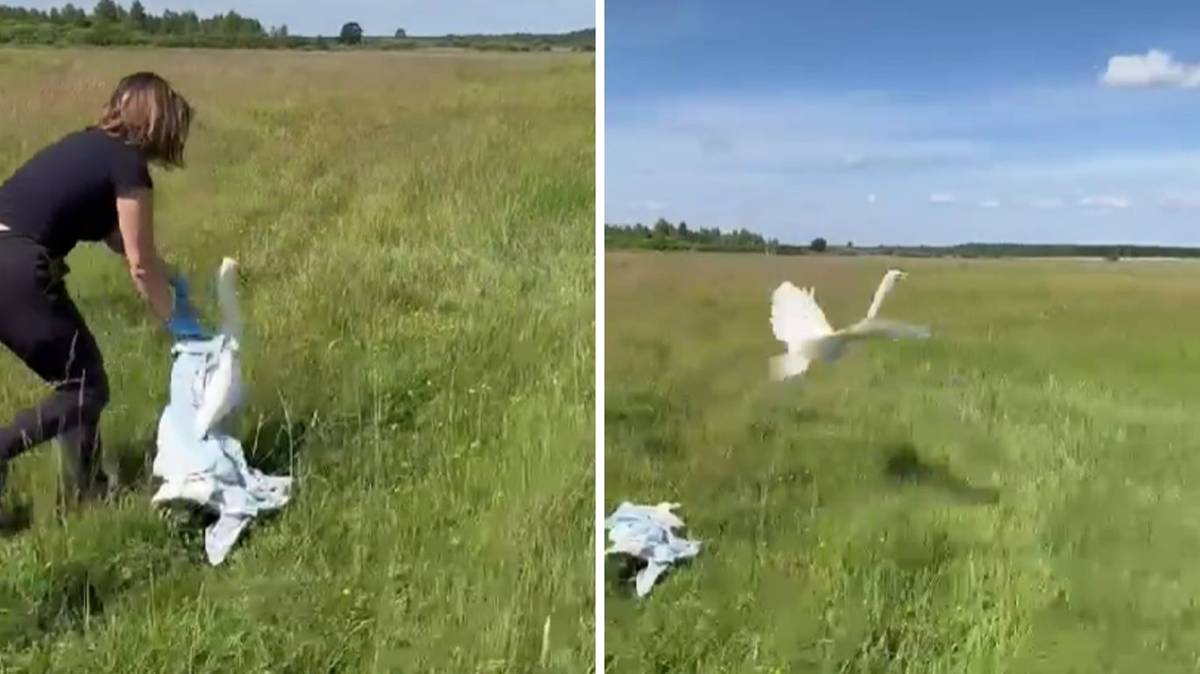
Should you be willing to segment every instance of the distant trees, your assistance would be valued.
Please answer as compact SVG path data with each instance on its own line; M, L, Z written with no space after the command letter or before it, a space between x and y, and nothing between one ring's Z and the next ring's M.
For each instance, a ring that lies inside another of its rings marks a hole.
M745 229L741 229L724 232L717 228L690 228L683 220L676 225L660 217L651 228L639 223L631 226L607 225L605 229L606 242L613 247L622 248L683 249L717 251L765 251L772 252L780 246L777 240L769 239Z
M115 22L119 21L121 12L119 8L113 0L99 0L93 10L93 17L100 22Z
M158 15L146 9L145 0L85 0L85 8L68 1L60 7L40 9L0 5L0 45L149 45L169 47L235 48L273 48L330 49L334 40L329 38L292 36L286 25L268 29L259 21L232 11L204 18L191 11L162 10ZM593 29L560 34L524 34L449 36L416 40L367 40L359 23L347 22L336 37L337 43L385 49L410 49L422 47L452 47L468 49L508 51L533 51L554 48L586 50L594 45L595 33ZM397 38L408 38L404 28L396 29Z
M353 45L361 44L363 37L363 31L360 25L356 22L347 22L342 27L339 36L339 40L342 44Z
M45 12L0 5L0 43L6 42L6 33L24 26L41 24L55 34L54 29L65 32L73 28L94 29L104 27L105 33L122 42L136 42L138 36L169 36L190 35L267 37L259 21L230 12L202 20L194 12L188 11L182 13L166 10L159 16L148 13L140 0L134 0L127 11L114 0L98 0L90 13L71 3Z
M82 9L77 7L70 3L66 3L59 13L59 20L63 23L83 26L87 21L87 13Z
M128 14L128 24L136 30L146 30L148 27L148 18L145 9L140 0L134 0L130 7Z
M944 257L961 258L1060 257L1084 257L1114 261L1147 257L1170 258L1200 258L1200 248L1122 245L979 243L969 243L950 246L871 246L856 248L849 242L845 248L829 249L824 238L816 238L808 245L784 244L744 229L725 231L714 228L692 228L682 221L677 225L661 218L652 225L605 225L605 246L612 249L635 249L749 252L790 255L800 255L827 252L840 255L871 254L920 258Z

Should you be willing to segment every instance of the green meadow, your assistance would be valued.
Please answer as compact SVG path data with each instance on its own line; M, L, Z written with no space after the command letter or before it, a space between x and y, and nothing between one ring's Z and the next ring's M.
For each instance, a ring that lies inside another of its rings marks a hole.
M155 427L167 393L170 342L136 296L120 260L95 246L73 252L68 285L106 352L114 399L104 422L107 464L121 482L110 503L60 507L58 450L49 445L17 460L3 504L13 517L0 540L0 672L558 672L585 672L593 659L592 541L594 340L594 69L591 55L364 52L327 53L131 50L0 50L0 173L6 175L42 145L93 121L120 75L151 68L171 80L198 110L184 172L156 173L157 233L166 257L189 272L202 315L215 320L214 277L221 257L236 257L243 269L241 298L248 323L243 365L250 396L239 431L252 466L297 477L295 500L280 514L257 524L220 569L205 565L199 528L157 514L149 504ZM0 353L0 410L9 415L43 394L41 384L12 357Z
M698 558L664 578L648 598L637 600L611 560L606 569L606 661L611 672L822 672L993 673L1194 672L1200 665L1200 427L1194 408L1200 357L1200 265L1173 261L1023 260L983 261L668 253L610 253L606 260L606 513L621 502L679 501L689 535L705 543ZM812 287L835 328L861 318L883 273L895 265L910 273L885 303L881 316L932 326L934 337L926 342L861 342L835 364L816 363L800 382L768 383L766 359L782 351L769 326L771 291L784 280Z

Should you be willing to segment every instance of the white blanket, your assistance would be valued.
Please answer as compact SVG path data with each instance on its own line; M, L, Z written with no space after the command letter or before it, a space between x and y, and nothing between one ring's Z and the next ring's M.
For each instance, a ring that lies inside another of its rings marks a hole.
M699 553L701 545L699 541L689 540L676 535L675 531L684 527L683 521L672 512L680 504L662 503L655 506L635 505L624 501L605 521L611 544L605 553L626 555L645 561L647 565L636 575L636 592L639 597L644 597L649 593L660 576L677 562L694 557Z
M222 563L246 526L259 514L282 508L290 499L292 478L265 475L247 464L240 441L226 433L225 423L242 400L240 375L238 371L238 340L232 332L237 332L235 298L233 294L233 262L226 260L218 280L218 296L226 319L223 333L206 340L179 341L172 349L173 363L170 382L170 399L160 418L153 474L164 481L151 501L156 505L180 505L200 508L219 515L217 521L205 530L205 544L208 560L214 566Z

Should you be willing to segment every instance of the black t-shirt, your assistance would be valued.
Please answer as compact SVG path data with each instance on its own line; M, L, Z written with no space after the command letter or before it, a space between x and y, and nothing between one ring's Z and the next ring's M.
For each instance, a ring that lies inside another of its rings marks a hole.
M28 236L44 246L51 257L64 258L79 241L102 241L117 228L116 193L128 189L153 187L146 159L139 149L110 136L101 129L89 128L68 135L37 153L0 186L0 222L15 232Z

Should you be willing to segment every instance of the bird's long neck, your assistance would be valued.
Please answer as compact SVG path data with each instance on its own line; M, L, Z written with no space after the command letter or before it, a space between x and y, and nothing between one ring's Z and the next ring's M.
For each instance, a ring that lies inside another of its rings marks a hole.
M222 331L235 339L241 340L241 316L237 300L236 275L232 265L223 265L218 277L217 286L217 293L218 303L222 317Z
M886 276L877 289L874 295L873 300L867 312L866 319L871 319L875 318L881 308L885 298L891 290L894 284L892 276Z

